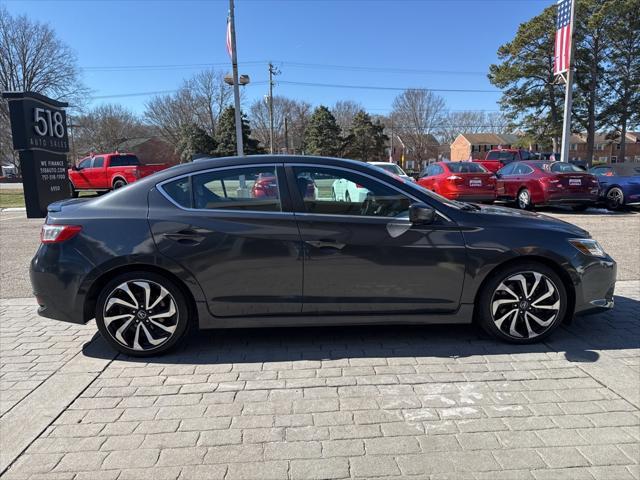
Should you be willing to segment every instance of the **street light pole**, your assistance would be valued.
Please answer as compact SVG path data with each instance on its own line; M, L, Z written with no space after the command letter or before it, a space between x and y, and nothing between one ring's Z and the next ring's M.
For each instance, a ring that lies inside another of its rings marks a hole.
M234 96L235 121L236 131L237 155L242 156L244 155L241 114L240 107L240 102L239 81L237 59L237 57L235 23L234 12L234 0L229 0L229 13L232 68Z

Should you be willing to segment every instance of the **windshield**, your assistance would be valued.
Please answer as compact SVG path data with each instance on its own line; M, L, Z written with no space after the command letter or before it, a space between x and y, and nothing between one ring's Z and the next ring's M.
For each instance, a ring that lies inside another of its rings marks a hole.
M489 152L486 159L489 160L495 160L508 161L506 162L512 161L516 159L516 157L515 153L507 151L496 151L492 152Z
M487 173L487 170L479 164L471 162L451 162L446 164L452 173Z
M550 171L554 173L584 173L584 170L575 165L569 163L561 162L557 162L550 165Z
M398 165L391 163L387 163L383 164L376 164L374 165L388 172L398 175L405 175L405 173Z

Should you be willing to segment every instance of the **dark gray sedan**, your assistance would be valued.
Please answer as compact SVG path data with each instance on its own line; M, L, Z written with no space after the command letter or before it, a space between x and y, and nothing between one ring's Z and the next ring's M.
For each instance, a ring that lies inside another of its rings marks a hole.
M98 198L68 200L52 204L42 232L42 243L31 264L31 278L42 316L80 324L94 318L102 335L119 351L136 356L160 354L177 344L191 328L229 328L319 325L469 323L475 321L497 338L518 344L542 340L572 315L612 308L617 265L587 232L573 225L534 213L450 201L363 162L325 158L289 156L253 156L202 160L168 169ZM339 183L366 192L356 199L336 198L335 188Z

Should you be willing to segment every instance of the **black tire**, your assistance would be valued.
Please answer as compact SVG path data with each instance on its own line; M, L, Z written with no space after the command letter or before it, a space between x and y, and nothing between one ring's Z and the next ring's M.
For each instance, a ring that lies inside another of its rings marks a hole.
M69 182L70 194L72 198L77 198L79 197L79 193L74 187L72 182Z
M605 199L606 209L614 211L621 209L624 205L624 194L622 190L618 187L613 187L608 190L606 194Z
M95 316L99 331L109 344L118 351L130 356L141 357L155 356L166 352L173 348L186 336L191 324L190 311L185 296L179 287L162 275L144 271L136 271L118 275L107 283L101 291L97 300ZM139 305L144 305L146 289L136 285L136 282L150 286L150 297L157 293L156 297L162 297L158 307L149 309L143 308L134 310L117 302L108 307L107 302L111 299L122 299L129 303L133 300L123 289L117 288L126 284ZM165 314L175 310L175 315L154 321L153 316ZM106 318L112 319L108 325L105 320L107 309L113 314ZM145 310L145 314L142 318L138 314L141 310ZM125 315L127 318L120 319L112 318ZM169 294L163 296L162 287ZM118 331L124 343L117 338ZM174 329L169 335L166 328ZM156 347L152 343L162 340ZM155 327L160 322L164 328ZM173 310L170 305L173 300ZM135 348L136 342L140 348ZM144 332L150 332L151 336Z
M125 180L121 179L115 179L113 183L113 189L116 190L123 187L123 186L127 185L127 182Z
M563 321L568 309L568 296L564 284L555 271L545 265L535 262L523 262L513 264L494 273L485 283L479 293L477 305L477 321L483 329L494 337L509 343L522 344L536 343L548 337ZM520 280L513 280L512 276L517 278L520 273L524 278L530 295L528 299L517 294L522 292ZM531 314L544 322L544 326L531 318ZM553 295L541 300L536 300L551 291ZM499 290L503 283L512 291ZM539 283L535 285L535 275L541 275ZM512 293L518 296L517 300L512 300ZM547 278L551 283L551 289L546 282ZM545 310L534 307L536 303ZM549 309L557 305L557 309Z
M575 205L571 207L574 212L583 212L587 210L589 206L587 205Z
M526 210L533 210L533 204L529 190L526 188L522 188L518 193L516 200L516 204L519 209Z

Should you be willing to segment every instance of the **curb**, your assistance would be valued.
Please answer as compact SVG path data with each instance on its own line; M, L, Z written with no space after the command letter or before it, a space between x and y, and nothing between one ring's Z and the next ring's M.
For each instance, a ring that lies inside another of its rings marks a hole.
M5 212L19 212L26 211L26 207L7 207L5 208L0 208L0 211Z

